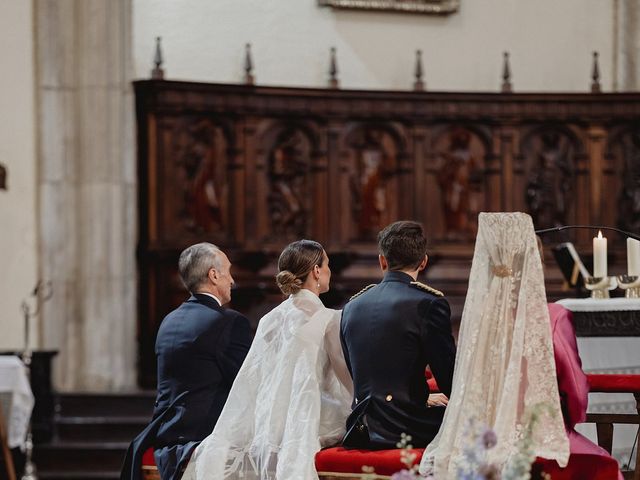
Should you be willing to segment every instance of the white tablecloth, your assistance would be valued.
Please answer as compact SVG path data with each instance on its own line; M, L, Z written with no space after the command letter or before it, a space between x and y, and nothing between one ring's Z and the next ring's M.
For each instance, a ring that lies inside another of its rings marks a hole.
M619 311L640 310L640 299L615 298L603 299L582 298L578 299L572 298L558 300L556 303L563 305L567 309L574 312L590 312L613 311Z
M7 428L8 444L9 448L19 447L23 448L34 403L34 399L24 364L17 356L0 356L0 398Z

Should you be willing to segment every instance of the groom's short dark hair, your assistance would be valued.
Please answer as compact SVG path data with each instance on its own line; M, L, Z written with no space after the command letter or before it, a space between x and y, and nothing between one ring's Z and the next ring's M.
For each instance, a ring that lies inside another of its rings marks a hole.
M386 258L389 270L402 270L408 268L417 269L424 258L426 254L426 248L427 242L421 224L413 221L398 221L387 226L378 234L378 241L379 253Z

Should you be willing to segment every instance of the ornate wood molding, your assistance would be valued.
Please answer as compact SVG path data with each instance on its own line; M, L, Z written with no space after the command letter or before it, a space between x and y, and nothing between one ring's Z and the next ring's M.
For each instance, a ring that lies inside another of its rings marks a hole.
M397 12L403 13L426 14L450 14L458 11L460 4L460 0L318 0L319 6L326 6L338 9Z

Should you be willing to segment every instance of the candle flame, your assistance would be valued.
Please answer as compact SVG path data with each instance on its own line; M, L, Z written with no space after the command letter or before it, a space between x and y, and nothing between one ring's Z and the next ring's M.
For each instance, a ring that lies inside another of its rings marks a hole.
M597 238L601 239L602 237L603 239L602 233L599 229L598 236Z

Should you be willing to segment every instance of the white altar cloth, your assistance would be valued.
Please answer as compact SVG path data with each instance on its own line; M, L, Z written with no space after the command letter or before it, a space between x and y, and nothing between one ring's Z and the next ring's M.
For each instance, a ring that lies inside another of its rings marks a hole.
M8 444L9 448L24 447L29 423L34 403L34 399L27 375L25 367L21 360L15 356L0 356L0 398L7 428Z
M602 299L582 298L578 299L572 298L567 298L556 301L567 309L574 312L589 312L612 311L619 311L640 310L640 299L616 298Z

